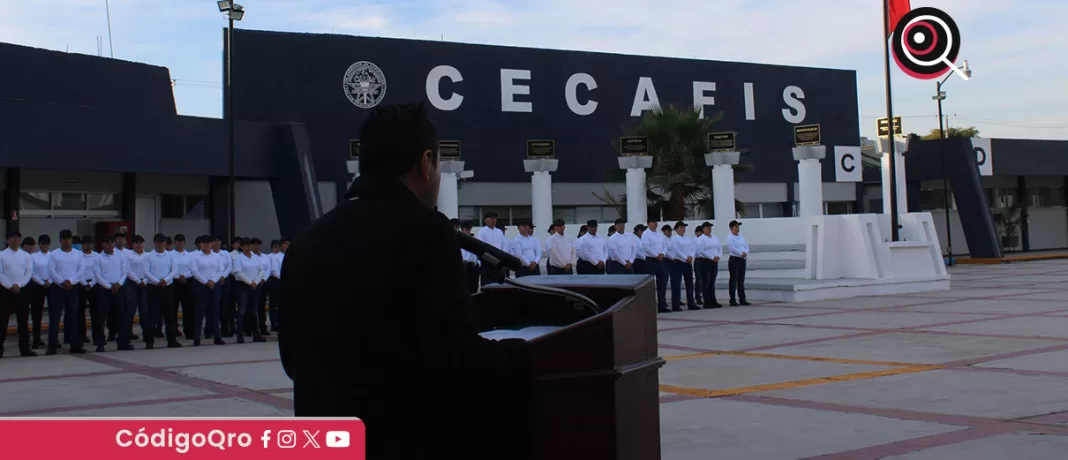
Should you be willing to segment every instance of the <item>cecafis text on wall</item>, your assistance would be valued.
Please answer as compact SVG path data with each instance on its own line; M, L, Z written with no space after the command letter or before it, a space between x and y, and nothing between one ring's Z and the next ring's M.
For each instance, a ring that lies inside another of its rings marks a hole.
M650 77L640 77L635 81L633 94L627 95L613 94L605 95L597 93L598 87L596 78L588 73L575 73L570 75L558 94L566 103L569 110L577 116L593 115L598 109L600 97L632 97L629 115L633 117L641 117L643 112L660 106L660 99L654 79ZM461 107L465 99L462 83L465 79L460 69L451 65L438 65L429 71L426 78L426 97L432 106L441 111L454 111ZM532 96L530 83L535 76L530 69L500 69L500 112L532 113L537 111ZM754 82L744 82L736 87L726 88L717 85L716 81L689 81L692 86L693 106L700 109L703 118L706 109L716 107L716 91L737 91L743 94L746 120L755 121L757 117L755 106L756 90ZM805 91L797 85L788 85L783 88L769 88L769 91L780 92L783 105L781 112L784 121L795 124L802 123L806 118ZM443 82L448 82L449 89L443 88ZM675 81L668 84L679 84Z

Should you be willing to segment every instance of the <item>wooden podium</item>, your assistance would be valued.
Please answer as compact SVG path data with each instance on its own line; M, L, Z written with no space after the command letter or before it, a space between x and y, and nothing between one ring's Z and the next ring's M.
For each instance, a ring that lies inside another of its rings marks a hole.
M593 459L660 460L658 369L666 362L658 356L657 344L655 287L653 278L646 275L580 275L575 276L530 276L519 280L526 284L559 288L583 294L596 302L602 311L595 315L588 309L560 296L532 292L507 285L490 285L473 298L481 330L518 329L530 326L561 326L558 330L530 340L530 417L529 458L540 460Z

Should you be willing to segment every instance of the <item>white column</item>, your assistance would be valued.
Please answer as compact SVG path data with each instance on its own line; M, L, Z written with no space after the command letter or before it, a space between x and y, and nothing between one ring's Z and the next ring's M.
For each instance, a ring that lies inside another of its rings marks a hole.
M740 161L740 152L713 152L705 155L705 164L712 167L712 176L714 211L714 226L722 232L726 232L727 224L736 217L734 173L733 168Z
M798 161L798 175L799 179L798 186L799 217L810 217L823 215L823 208L822 169L821 161L826 155L826 146L805 146L793 148L793 158Z
M897 191L897 203L899 214L903 214L907 213L907 193L905 169L905 158L904 153L907 147L906 143L895 139L895 143ZM883 214L890 214L891 210L890 201L890 155L887 153L888 149L887 139L883 138L879 142L881 150L882 189L883 207Z
M551 173L556 171L559 161L555 159L535 159L533 160L524 160L524 168L527 172L532 173L531 183L532 199L532 219L535 226L539 229L546 229L552 224L552 184Z
M438 211L450 218L458 218L458 182L459 176L463 173L464 161L444 160L439 163L441 178L439 188Z
M359 177L359 160L350 160L346 162L347 172L352 174L352 181Z
M626 191L627 221L631 223L642 223L647 222L647 198L646 169L652 167L652 156L642 155L644 156L626 156L618 158L619 167L626 170Z

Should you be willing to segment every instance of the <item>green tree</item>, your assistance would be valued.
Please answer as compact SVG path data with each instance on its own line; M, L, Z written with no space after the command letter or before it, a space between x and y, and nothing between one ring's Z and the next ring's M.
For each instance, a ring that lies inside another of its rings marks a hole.
M960 128L949 127L945 129L946 137L977 137L979 134L979 130L973 126L974 127ZM926 135L922 136L922 140L935 140L941 137L940 132L937 128L932 130Z
M647 111L638 123L625 132L629 136L643 136L648 138L650 154L653 158L653 166L647 177L647 194L649 207L662 207L664 220L681 220L692 216L691 205L711 203L711 170L705 163L704 156L707 152L707 135L715 131L714 126L722 117L722 112L707 118L701 118L699 109L693 108L682 109L670 105ZM615 197L605 190L604 194L595 194L602 202L625 210L625 196ZM736 173L752 170L751 164L741 163L733 168ZM623 171L615 169L610 171L610 177L617 180L622 179ZM737 213L745 208L740 202L736 202Z

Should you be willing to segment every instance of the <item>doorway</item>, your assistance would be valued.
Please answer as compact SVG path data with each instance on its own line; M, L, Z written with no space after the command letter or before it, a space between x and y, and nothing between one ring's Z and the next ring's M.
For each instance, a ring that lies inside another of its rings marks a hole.
M159 218L159 197L137 197L135 211L134 233L141 236L147 241L151 241L154 235L158 232Z

